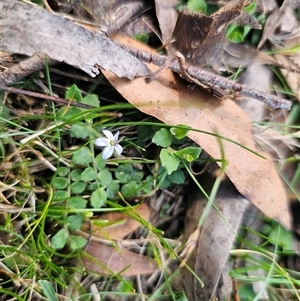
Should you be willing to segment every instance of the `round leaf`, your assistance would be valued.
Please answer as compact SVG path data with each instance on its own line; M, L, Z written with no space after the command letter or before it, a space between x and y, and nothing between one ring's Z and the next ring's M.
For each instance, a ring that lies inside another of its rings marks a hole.
M113 179L112 180L112 175L110 171L108 169L104 169L98 173L98 176L101 186L107 186L111 183Z
M72 158L72 162L75 164L79 164L84 165L91 163L93 160L93 156L89 148L85 147L83 147L75 152Z
M152 142L159 146L164 147L168 147L171 145L173 137L169 130L165 129L167 128L163 128L161 129L155 133L152 139Z
M138 186L138 185L135 181L131 181L131 182L124 184L121 189L121 192L124 197L133 197L137 196L139 187Z
M122 183L127 183L132 179L133 175L133 166L130 164L123 164L118 167L115 173L115 177Z
M92 193L90 201L93 208L99 208L103 207L106 203L107 199L107 194L104 188L98 188Z
M110 199L114 198L118 192L120 187L119 183L116 181L112 181L107 187L106 189L107 193L107 197Z
M64 189L68 186L69 182L69 180L65 178L61 177L57 177L53 179L52 182L53 187L57 189Z
M87 200L80 196L76 196L69 198L68 203L69 207L75 208L78 209L85 209L87 204Z
M63 166L61 167L59 167L57 171L58 176L63 177L67 175L68 173L68 168Z
M91 167L87 167L82 173L81 176L81 180L85 182L87 182L92 181L96 179L97 175L96 171Z
M177 151L175 153L177 156L186 160L189 162L191 162L198 158L202 150L200 147L186 147L188 148L184 148Z
M59 230L52 238L51 241L51 245L56 249L61 249L66 245L69 234L67 230L63 228L64 229Z
M74 235L70 235L69 238L68 242L72 250L76 250L81 248L85 246L87 242L87 239L83 238L84 237Z
M79 181L81 180L81 176L82 170L80 169L74 169L70 174L71 180L75 182L75 181Z
M84 182L79 181L77 182L72 183L70 187L72 194L78 194L82 193L85 189L87 184Z
M189 131L189 129L192 127L184 126L184 128L175 127L170 128L170 131L173 136L175 136L175 138L179 140L185 137L186 137L186 136Z
M72 231L74 231L80 229L82 225L83 221L83 216L80 214L74 214L76 215L71 215L66 218L66 221L68 225L68 228Z
M173 150L163 149L162 149L160 153L160 158L162 165L166 170L169 176L173 171L177 170L178 167L180 163L180 159L175 155Z
M71 137L82 138L84 139L85 138L89 137L90 133L91 133L90 126L84 123L80 122L79 124L79 122L72 125L70 131Z

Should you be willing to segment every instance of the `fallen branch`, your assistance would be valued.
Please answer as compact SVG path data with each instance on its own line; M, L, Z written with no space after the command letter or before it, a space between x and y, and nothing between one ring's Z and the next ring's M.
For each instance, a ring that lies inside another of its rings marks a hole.
M280 97L256 90L245 85L242 85L233 81L213 73L194 66L189 66L186 71L189 76L199 81L205 85L209 87L216 87L236 93L240 95L247 96L260 101L275 109L283 109L290 110L292 105L292 101L280 98ZM166 63L168 58L164 56L153 54L125 45L120 45L123 49L127 51L138 59L148 63L152 63L158 66L164 66ZM177 73L182 74L182 69L178 61L172 61L168 67L173 71Z

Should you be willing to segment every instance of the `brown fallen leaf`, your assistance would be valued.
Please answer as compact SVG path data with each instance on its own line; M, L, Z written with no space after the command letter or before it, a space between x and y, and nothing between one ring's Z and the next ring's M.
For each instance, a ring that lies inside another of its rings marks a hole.
M140 222L131 217L141 218L147 221L149 220L151 212L149 207L145 204L142 204L133 210L128 211L124 212L110 212L102 215L98 218L91 220L91 228L92 235L99 238L112 239L121 239L127 236L141 226ZM102 222L103 226L99 226L100 221L105 221L112 226L107 226ZM86 231L90 225L84 224L81 230Z
M222 216L213 208L211 208L200 229L200 235L195 249L186 263L190 266L204 284L203 288L190 271L183 267L182 272L183 277L182 281L189 301L210 300L215 293L222 272L238 230L245 209L248 203L246 199L242 197L229 180L227 179L220 186L216 197L214 203L223 216ZM207 200L197 188L190 196L189 206L185 217L183 241L186 241L194 230L207 204ZM211 175L205 173L199 181L206 191L210 192L214 181Z
M171 55L174 55L178 50L185 57L187 61L196 66L203 66L209 64L213 69L218 70L222 59L224 45L226 38L226 29L229 24L249 25L254 28L260 28L260 26L252 17L241 10L250 0L231 0L216 12L210 16L194 12L191 12L185 7L180 11L172 38L172 42L168 50Z
M280 8L272 13L268 18L266 22L264 27L263 34L258 45L258 49L260 49L269 38L275 31L277 27L281 24L283 17L286 13L287 9L292 1L285 0Z
M94 78L99 72L99 67L112 71L118 76L131 79L137 76L142 76L147 75L149 71L146 65L126 52L109 39L91 32L80 26L79 26L57 14L52 14L34 5L29 5L19 1L7 0L0 0L1 7L0 20L1 27L0 36L0 48L6 51L31 56L36 53L46 53L54 60L67 63L84 71Z
M187 136L192 139L214 158L221 158L221 151L216 137L208 133L216 133L227 139L222 139L222 144L228 164L226 169L226 173L239 192L256 206L266 215L282 224L287 229L291 229L291 220L288 201L286 197L284 188L273 163L268 154L258 150L253 139L251 122L247 115L230 99L217 99L199 87L192 91L187 88L187 83L170 72L166 70L158 80L146 84L143 78L137 78L132 81L118 78L111 72L103 71L103 73L120 94L138 109L146 114L153 116L167 124L171 125L186 124L199 131L190 131ZM129 44L134 47L151 51L148 47L128 39L123 38L121 42ZM245 147L258 153L250 152ZM148 65L152 71L155 67Z
M120 249L116 247L109 246L95 242L91 241L88 246L85 252L83 250L81 259L84 267L88 270L105 275L118 274L120 273L123 276L130 276L146 274L150 274L159 268L158 267L156 261L152 258L135 253L124 249Z
M281 69L281 73L282 73L286 81L293 92L299 103L300 101L300 75L296 73L291 72L288 70ZM291 59L284 55L280 54L276 54L274 55L277 62L282 65L286 66L290 66L290 69L300 69L300 52L294 54L294 57L291 55L297 63L294 63Z

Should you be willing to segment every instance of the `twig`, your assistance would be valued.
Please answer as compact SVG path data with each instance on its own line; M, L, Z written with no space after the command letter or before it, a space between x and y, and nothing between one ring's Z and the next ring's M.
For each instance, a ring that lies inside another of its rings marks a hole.
M292 101L288 100L260 91L251 88L245 85L242 85L231 80L194 66L189 66L186 72L190 77L194 78L210 88L215 86L220 88L226 90L239 93L241 95L247 96L258 100L268 105L273 108L278 109L283 109L290 110L292 105ZM125 45L119 45L124 49L139 59L143 61L148 63L152 63L158 66L162 66L167 62L167 57L159 55L153 54ZM169 67L171 70L180 74L183 72L178 62L172 62Z
M9 87L3 86L5 85L0 84L0 90L6 91L10 93L16 94L20 94L38 98L54 101L54 102L66 105L74 106L87 109L95 108L94 106L86 105L88 104L81 103L74 101L69 101L69 100L57 97L46 95L39 93L33 92L15 88Z
M37 53L35 54L29 58L18 63L9 68L0 74L0 81L1 85L5 86L9 86L17 82L23 78L35 72L44 68L47 59L49 65L50 65L56 62L50 58L44 53Z

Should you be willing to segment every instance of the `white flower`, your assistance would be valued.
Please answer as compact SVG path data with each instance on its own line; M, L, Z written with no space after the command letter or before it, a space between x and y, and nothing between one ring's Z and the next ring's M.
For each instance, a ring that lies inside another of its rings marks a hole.
M102 154L102 158L105 160L111 157L114 152L114 151L119 155L122 153L123 149L121 145L119 143L118 145L119 130L114 136L110 131L106 130L102 130L103 134L107 137L97 138L95 141L95 145L102 147L104 147Z

